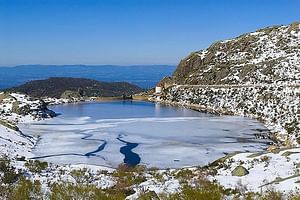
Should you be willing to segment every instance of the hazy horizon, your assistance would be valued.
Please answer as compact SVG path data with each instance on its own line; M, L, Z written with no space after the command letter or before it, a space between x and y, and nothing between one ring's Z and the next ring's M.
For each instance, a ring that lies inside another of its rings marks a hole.
M174 67L178 65L178 63L176 64L130 64L126 65L116 64L27 64L9 65L0 65L0 68L10 67L14 67L31 66L52 66L65 67L80 66L97 67L105 67L109 66L114 67L132 67L136 66L149 67L153 66L170 67Z

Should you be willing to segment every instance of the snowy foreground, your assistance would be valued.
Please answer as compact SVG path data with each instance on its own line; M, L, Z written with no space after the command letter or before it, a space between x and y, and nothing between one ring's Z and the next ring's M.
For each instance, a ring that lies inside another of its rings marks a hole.
M217 175L212 178L215 179L219 182L226 187L235 187L237 183L246 186L248 190L260 192L267 189L272 187L279 191L286 192L299 190L300 173L299 175L300 165L300 148L294 148L278 151L274 151L274 153L244 153L238 154L229 158L222 164L223 166L218 171ZM231 173L236 166L243 166L249 171L248 175L242 177L232 176Z
M212 164L205 168L199 167L161 170L155 169L148 169L132 173L138 176L144 177L139 181L133 182L130 186L132 192L127 195L127 199L137 199L140 195L153 190L157 195L164 194L172 194L181 191L184 184L194 185L193 180L203 174L210 180L215 180L226 188L247 188L247 191L260 192L268 190L271 188L286 194L297 191L299 188L300 176L299 172L300 162L300 149L296 148L281 150L274 148L269 148L268 152L257 152L233 154ZM21 171L30 180L39 180L41 184L43 193L50 193L49 185L53 183L68 182L79 182L77 173L82 173L88 178L84 179L98 188L105 189L115 187L119 187L120 169L114 169L102 166L73 164L74 165L58 165L50 164L45 168L40 171L32 171L26 164L28 158L33 156L32 151L39 138L25 135L17 128L18 122L23 122L36 121L48 116L49 111L44 108L42 102L20 94L8 94L0 93L0 111L1 115L0 136L0 151L2 155L8 155L11 160L11 164ZM237 168L242 166L244 170L242 174L237 175L232 172ZM228 194L228 198L233 197L232 194ZM26 106L26 110L21 110Z

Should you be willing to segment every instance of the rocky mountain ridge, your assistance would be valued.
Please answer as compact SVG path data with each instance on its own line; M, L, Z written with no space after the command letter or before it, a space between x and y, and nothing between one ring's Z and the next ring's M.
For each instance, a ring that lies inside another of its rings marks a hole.
M209 48L192 53L181 61L178 66L172 77L176 84L206 85L223 84L264 84L286 82L286 81L295 82L299 81L300 77L300 73L299 69L300 63L300 24L298 22L285 26L276 26L264 28L251 33L244 34L238 37L231 39L214 43Z

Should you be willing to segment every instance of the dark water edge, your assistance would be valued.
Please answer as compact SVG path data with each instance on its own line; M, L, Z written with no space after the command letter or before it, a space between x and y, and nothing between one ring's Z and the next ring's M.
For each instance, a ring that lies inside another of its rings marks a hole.
M141 160L140 156L132 151L132 149L136 148L138 145L138 143L134 143L128 142L122 139L122 134L119 134L119 135L116 139L126 144L120 148L120 154L121 152L124 156L124 161L123 159L124 164L125 164L130 167L133 167L139 164ZM41 156L37 156L29 159L43 159L52 157L69 156L90 157L97 157L101 158L104 160L106 159L100 155L97 155L98 152L103 151L107 144L107 141L98 139L91 139L89 138L93 136L93 134L83 134L86 135L80 139L85 140L93 140L100 141L103 143L102 144L98 146L98 148L93 151L88 152L84 154L74 153L69 153L53 154Z
M120 153L122 153L125 157L123 161L124 161L124 164L129 165L127 166L133 167L139 164L141 160L140 156L132 151L132 149L136 148L138 145L138 143L131 143L126 141L122 139L122 135L120 134L117 139L122 142L126 144L126 145L121 147L120 149Z

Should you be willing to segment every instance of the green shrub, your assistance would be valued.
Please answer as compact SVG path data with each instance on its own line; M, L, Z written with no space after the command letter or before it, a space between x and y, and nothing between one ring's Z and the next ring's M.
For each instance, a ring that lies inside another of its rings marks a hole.
M260 199L263 200L283 200L284 198L283 199L283 194L277 191L273 190L268 190L270 191L266 191L262 196Z
M157 194L153 191L147 191L143 192L143 193L139 195L138 200L160 200L160 199Z
M12 192L13 187L9 185L5 185L0 183L0 195L1 199L8 199Z
M21 178L19 183L18 184L13 190L12 194L10 195L9 199L20 200L33 200L31 199L37 200L44 199L41 190L41 183L37 180L33 182L29 181L31 180L26 180L25 178Z
M195 182L195 187L190 186L186 185L182 188L181 192L170 195L166 198L162 198L164 199L169 200L219 200L223 198L226 192L219 184L212 182L211 182L205 178L201 177Z
M28 168L29 171L36 173L40 173L48 167L48 163L46 162L41 161L37 160L29 160L25 162L25 167Z
M182 169L178 171L175 175L176 178L181 179L179 178L186 179L191 179L194 175L193 171L192 171L188 169Z
M117 178L117 184L120 188L124 188L137 184L144 182L146 179L144 176L145 167L143 166L128 167L127 165L122 164L120 165L119 165L117 169L112 175Z
M72 170L70 174L71 174L71 176L75 179L76 183L88 183L90 182L92 177L91 176L90 172L85 168L81 169L75 170Z
M139 184L147 180L146 179L144 176L145 167L141 166L129 167L128 165L124 164L120 164L116 170L112 175L112 176L116 178L116 184L114 188L116 190L121 193L125 194L127 196L132 194L135 192L132 190L132 186Z
M288 199L293 200L300 200L300 195L299 191L295 191L297 192L294 192L290 194L289 195Z
M11 184L17 181L20 176L20 173L16 173L16 168L10 165L10 160L5 156L0 159L0 171L2 174L1 178L1 182L5 184Z
M76 199L93 200L121 200L125 199L125 195L116 191L112 192L110 191L106 191L98 189L95 185L89 184L84 184L64 183L56 183L51 185L51 189L50 200L72 200Z

